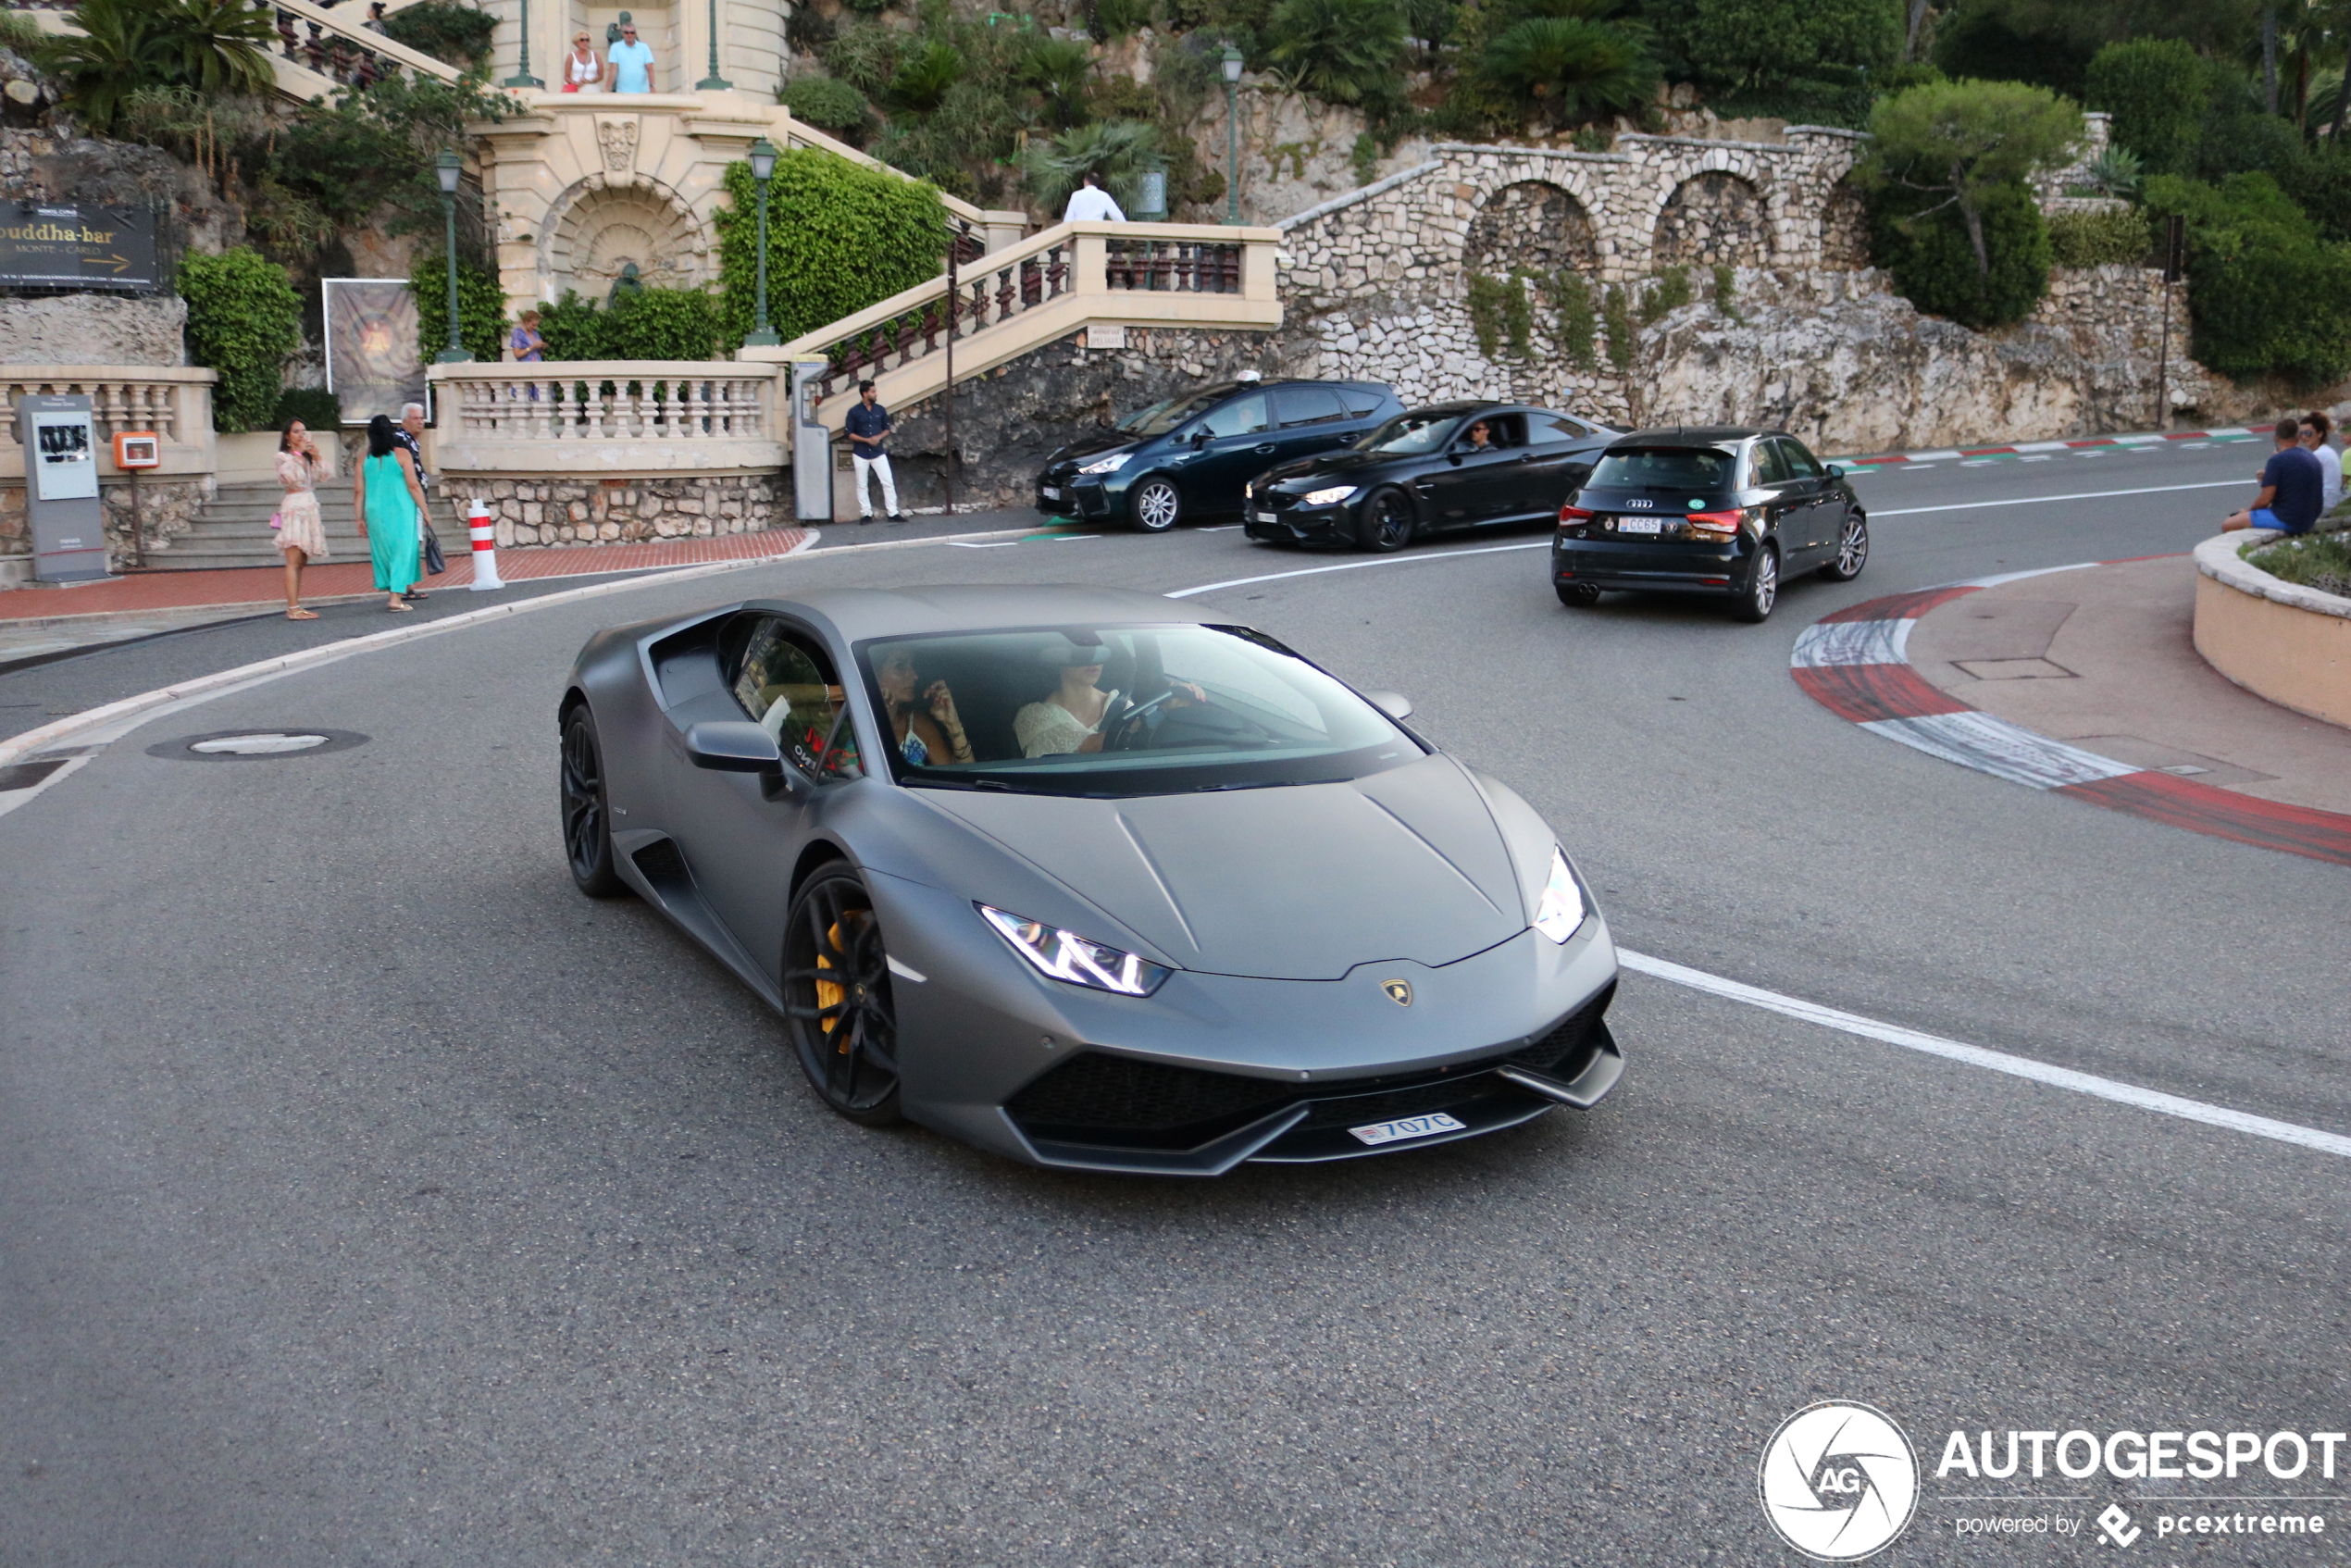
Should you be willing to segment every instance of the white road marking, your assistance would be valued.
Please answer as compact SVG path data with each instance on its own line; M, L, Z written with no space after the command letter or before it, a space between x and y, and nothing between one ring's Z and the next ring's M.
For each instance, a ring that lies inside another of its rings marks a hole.
M1016 540L1006 540L988 541L976 541L957 540L951 540L946 542L954 547L969 549L983 549L1014 547L1022 541Z
M2245 489L2254 482L2248 479L2231 479L2092 492L2035 496L1936 505L1872 513L1872 518L2032 504L2039 504L2228 487Z
M2268 1139L2342 1157L2351 1157L2351 1138L2207 1103L1877 1021L1619 948L1616 955L1623 968L1835 1030L2170 1116Z
M1180 599L1229 588L1340 571L1432 562L1486 554L1551 548L1549 540L1422 554L1396 554L1363 560L1254 576L1167 591L1165 597Z

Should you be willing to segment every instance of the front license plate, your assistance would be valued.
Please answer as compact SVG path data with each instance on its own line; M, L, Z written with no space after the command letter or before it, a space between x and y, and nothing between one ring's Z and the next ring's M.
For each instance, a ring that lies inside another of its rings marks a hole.
M1377 1146L1395 1141L1422 1138L1446 1132L1467 1130L1464 1124L1449 1114L1439 1112L1413 1117L1350 1128L1350 1134L1367 1145Z
M1040 493L1043 498L1049 500L1059 500L1063 497L1061 490L1055 487L1040 487Z
M1266 524L1275 524L1278 520L1275 513L1264 511L1258 511L1255 516L1257 521Z
M1655 517L1621 516L1614 520L1612 527L1618 533L1653 535L1661 534L1664 520Z

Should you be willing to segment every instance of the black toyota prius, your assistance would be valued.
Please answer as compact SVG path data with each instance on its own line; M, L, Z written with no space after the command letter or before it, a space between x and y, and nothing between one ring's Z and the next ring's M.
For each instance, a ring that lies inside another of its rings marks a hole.
M1824 464L1785 432L1723 427L1677 427L1637 431L1616 440L1603 453L1579 492L1561 510L1549 565L1560 602L1574 608L1596 604L1605 589L1688 591L1728 598L1740 618L1760 623L1770 615L1785 575L1813 569L1834 581L1859 576L1870 550L1865 512L1839 466Z
M1376 552L1397 551L1425 532L1549 520L1574 492L1617 432L1555 410L1492 402L1456 402L1403 411L1350 446L1270 467L1252 482L1246 498L1246 535L1260 541L1351 545Z

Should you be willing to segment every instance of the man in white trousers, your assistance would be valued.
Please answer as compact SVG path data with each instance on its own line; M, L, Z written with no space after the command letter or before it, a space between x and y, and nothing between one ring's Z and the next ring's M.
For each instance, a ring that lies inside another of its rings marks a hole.
M851 444L861 524L873 521L871 479L877 473L889 522L903 523L889 457L883 448L892 426L888 410L878 403L874 383L865 380L858 385L860 403L847 412L844 429Z

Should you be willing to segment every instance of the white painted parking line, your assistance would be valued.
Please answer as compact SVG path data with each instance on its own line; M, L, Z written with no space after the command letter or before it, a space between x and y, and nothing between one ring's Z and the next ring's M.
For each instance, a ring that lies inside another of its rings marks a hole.
M2083 492L1984 501L1873 512L1872 518L2033 504L2038 504L2229 487L2246 489L2252 481L2248 479L2229 479L2093 492Z
M1009 540L984 541L952 540L945 541L954 547L969 549L985 549L1015 547L1022 541L1018 540Z
M2264 1138L2342 1157L2351 1157L2351 1138L2245 1113L1902 1027L1759 988L1620 948L1616 956L1625 969L1839 1031L2166 1115Z

